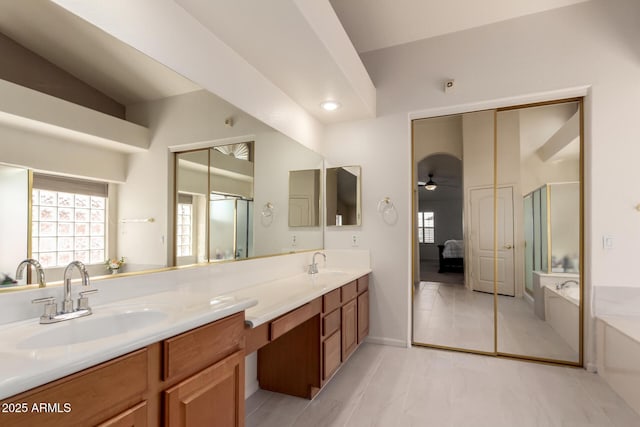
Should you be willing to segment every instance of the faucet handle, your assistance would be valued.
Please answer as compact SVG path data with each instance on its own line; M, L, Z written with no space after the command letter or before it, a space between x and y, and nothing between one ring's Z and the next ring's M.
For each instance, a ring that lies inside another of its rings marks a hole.
M32 304L38 304L40 303L44 304L44 313L41 317L41 319L49 319L57 314L57 305L54 297L45 297L32 300Z
M89 304L88 303L88 299L87 295L93 294L98 292L98 289L90 289L88 290L79 292L78 304L77 309L80 310L90 310Z

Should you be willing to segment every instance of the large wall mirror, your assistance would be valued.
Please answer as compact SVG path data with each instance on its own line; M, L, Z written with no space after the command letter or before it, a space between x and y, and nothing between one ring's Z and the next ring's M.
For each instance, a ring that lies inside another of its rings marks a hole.
M417 120L413 122L413 153L415 176L415 223L413 312L413 342L419 344L482 353L578 365L582 363L582 172L582 101L578 99Z
M31 256L39 259L45 267L47 282L59 281L68 261L81 258L87 263L92 277L113 277L105 265L107 259L125 259L117 274L146 272L174 266L226 260L236 260L323 248L323 229L317 226L289 226L290 170L322 170L324 160L320 155L245 113L227 102L52 4L47 13L66 26L69 34L87 34L113 51L112 62L125 58L116 76L87 76L87 81L101 85L101 90L117 96L121 108L117 118L149 128L149 147L127 146L126 142L103 145L81 135L67 138L61 133L44 134L40 131L16 130L3 123L0 129L0 197L12 201L12 208L0 211L0 272L14 277L18 263ZM58 179L61 188L36 188L38 173ZM15 27L7 20L0 20L0 31L9 31L18 38L30 28ZM81 54L75 62L86 61L86 69L96 69L91 62L103 59ZM30 11L16 3L11 12L17 16L28 16ZM320 195L319 190L310 198L317 199L309 212L319 212ZM319 214L310 219L312 225L318 221ZM52 57L65 49L50 52ZM17 288L25 288L23 279Z
M326 195L326 222L327 226L357 226L361 225L361 170L360 166L345 166L341 167L326 168L326 177L325 181Z

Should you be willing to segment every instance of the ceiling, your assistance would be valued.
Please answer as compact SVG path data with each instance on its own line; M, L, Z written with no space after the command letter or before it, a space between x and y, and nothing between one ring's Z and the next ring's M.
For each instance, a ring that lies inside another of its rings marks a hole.
M391 1L353 0L330 0L332 5L356 49L360 53L389 47L490 24L514 18L580 3L589 0L446 0L395 0Z
M585 0L487 0L480 2L473 0L396 0L392 1L350 0L174 0L177 4L196 19L203 27L228 46L296 103L323 124L374 117L376 90L357 53L396 45L573 4ZM0 32L121 103L129 105L198 90L199 86L70 13L50 0L0 0ZM332 98L343 104L339 110L328 114L320 108L320 102ZM113 9L113 19L117 21L117 13L127 14L127 9Z
M277 0L267 1L245 0L175 0L178 4L306 110L322 122L329 123L375 116L375 108L358 89L358 85L354 83L354 78L365 79L375 97L375 88L345 33L343 42L362 70L357 76L353 76L343 58L338 57L329 38L342 30L340 23L328 3L324 9L310 9L308 0ZM340 111L327 112L319 105L326 100L337 100L341 105ZM325 34L331 30L334 34Z

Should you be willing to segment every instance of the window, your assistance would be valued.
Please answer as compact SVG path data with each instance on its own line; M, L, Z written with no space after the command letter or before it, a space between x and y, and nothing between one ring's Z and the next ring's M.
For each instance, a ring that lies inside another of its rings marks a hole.
M177 227L177 231L176 235L177 239L177 250L176 257L192 256L192 239L193 207L192 196L180 194L177 207L177 216L176 221Z
M418 231L419 243L435 243L434 224L434 212L418 212Z
M31 217L32 235L32 256L40 262L43 267L52 267L65 266L75 260L88 264L104 263L106 257L107 185L108 184L40 174L34 174L32 196L32 213Z

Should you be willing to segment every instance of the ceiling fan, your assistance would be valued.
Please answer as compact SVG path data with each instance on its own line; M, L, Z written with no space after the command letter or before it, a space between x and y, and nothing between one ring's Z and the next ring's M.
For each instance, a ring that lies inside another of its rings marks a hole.
M433 174L431 173L429 174L428 175L429 179L426 183L421 181L417 182L419 187L424 187L424 188L429 191L435 191L438 185L433 180Z

